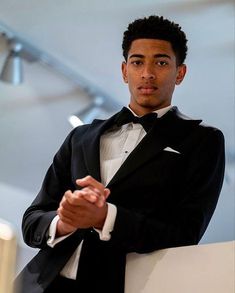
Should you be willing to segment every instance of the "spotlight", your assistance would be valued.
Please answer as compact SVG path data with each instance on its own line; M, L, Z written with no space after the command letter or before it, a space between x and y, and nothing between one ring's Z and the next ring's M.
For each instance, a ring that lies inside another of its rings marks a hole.
M19 84L23 82L23 71L22 60L20 56L20 51L21 53L22 45L19 43L13 42L11 43L10 44L10 51L4 64L0 78L3 81L8 82L15 85Z
M104 98L100 96L96 96L92 102L88 107L81 111L79 111L69 117L68 119L70 123L74 128L81 125L89 123L100 115L101 110L102 106L104 103Z

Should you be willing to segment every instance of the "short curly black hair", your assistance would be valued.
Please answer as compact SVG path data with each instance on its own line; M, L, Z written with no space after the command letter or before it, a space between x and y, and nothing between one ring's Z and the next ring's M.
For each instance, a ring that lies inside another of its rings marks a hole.
M123 35L123 44L122 42L123 56L127 62L128 55L132 42L137 39L158 39L168 41L171 43L172 48L176 55L177 65L180 65L184 63L187 53L187 41L185 33L181 29L179 25L166 19L162 16L151 15L151 16L138 19L129 24L127 29Z

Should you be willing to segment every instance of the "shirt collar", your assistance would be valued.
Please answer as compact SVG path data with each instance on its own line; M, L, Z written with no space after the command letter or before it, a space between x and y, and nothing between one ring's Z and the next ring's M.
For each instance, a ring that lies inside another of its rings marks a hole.
M172 107L172 105L168 106L157 110L155 111L153 111L153 113L157 113L158 117L159 118L160 118L168 112ZM134 114L132 115L138 116L128 105L127 108Z

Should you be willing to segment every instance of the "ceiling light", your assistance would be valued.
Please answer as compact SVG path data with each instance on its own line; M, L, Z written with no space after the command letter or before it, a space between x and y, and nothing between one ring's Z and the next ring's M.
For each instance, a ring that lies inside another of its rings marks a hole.
M81 111L79 111L72 115L70 115L68 119L70 123L74 128L81 125L85 124L90 123L96 118L98 118L101 112L103 104L104 104L104 98L100 96L96 96L92 102L88 107Z
M22 46L20 43L12 42L10 45L10 51L4 64L0 78L3 81L8 82L15 85L19 84L23 82L23 69L22 60L20 56L20 51L21 53Z

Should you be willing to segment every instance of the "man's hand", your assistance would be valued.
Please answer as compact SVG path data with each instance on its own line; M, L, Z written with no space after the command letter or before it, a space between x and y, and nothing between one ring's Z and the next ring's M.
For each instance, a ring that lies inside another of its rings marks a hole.
M79 228L83 228L96 227L94 228L102 229L104 223L106 218L107 212L107 207L106 198L110 195L110 190L106 188L103 184L97 181L90 176L86 176L85 178L79 179L75 182L81 187L84 187L80 190L77 190L73 192L69 190L65 192L57 212L60 218L57 224L57 236L65 235L74 231Z
M76 182L78 186L83 187L82 191L88 191L88 192L85 198L90 202L94 203L95 204L99 207L102 207L110 193L110 190L107 188L101 183L96 180L92 177L91 176L87 176L81 179L77 179ZM89 192L90 190L90 194Z

